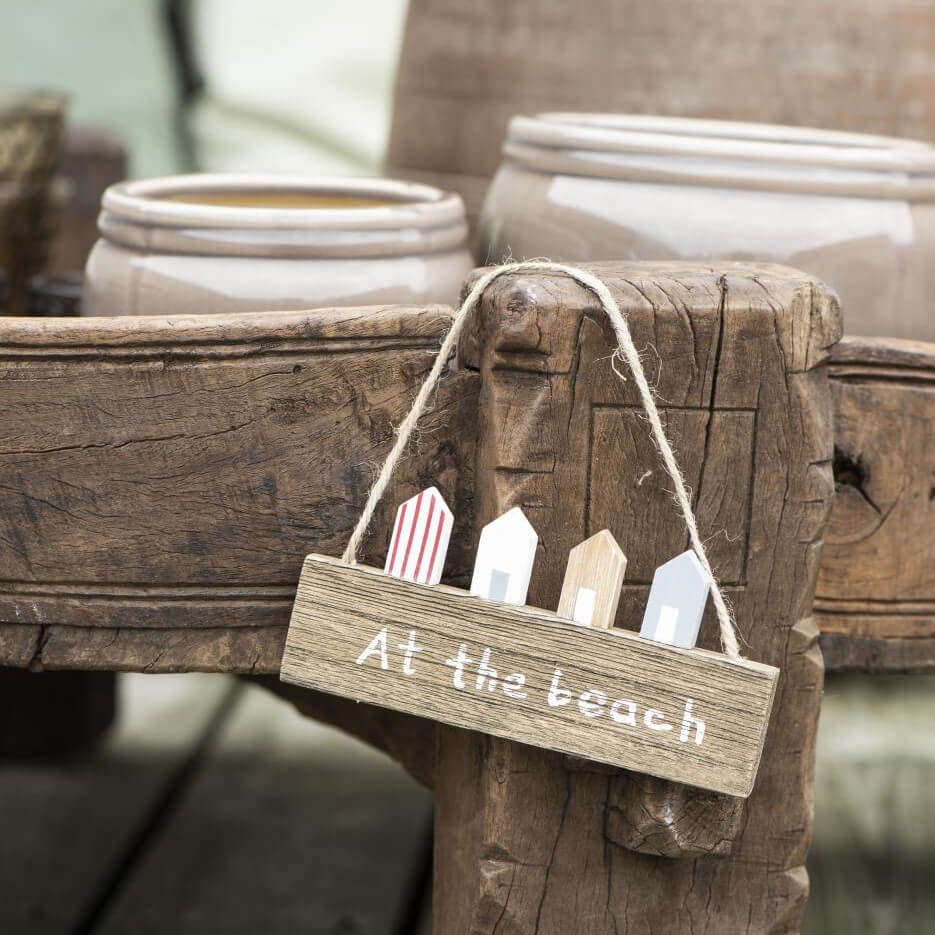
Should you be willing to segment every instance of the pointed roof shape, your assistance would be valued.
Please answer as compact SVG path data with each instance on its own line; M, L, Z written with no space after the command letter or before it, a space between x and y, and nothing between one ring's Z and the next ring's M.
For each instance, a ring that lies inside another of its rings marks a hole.
M514 507L485 526L481 532L470 590L474 594L483 598L515 604L524 604L538 544L538 535L520 508Z
M405 503L411 504L418 500L420 495L428 499L434 500L439 508L445 512L449 516L453 515L444 498L436 486L433 485L426 488L419 493L410 498Z
M398 508L384 570L388 575L417 583L436 584L440 581L453 525L453 515L437 488L432 485L407 500Z
M656 568L640 632L641 636L674 645L689 648L695 646L702 617L711 583L711 579L693 550L690 549Z
M690 579L695 581L707 589L710 585L711 580L693 549L689 549L666 562L657 568L654 574L654 584L657 577L665 581L673 580L679 583L684 583Z
M520 507L513 507L486 525L482 530L481 537L494 534L531 537L538 541L538 535Z
M606 528L576 546L570 551L557 612L564 617L585 625L606 628L612 626L619 601L620 593L627 562L626 556L611 533Z
M614 537L609 530L604 529L583 541L569 551L569 557L581 554L587 554L592 555L605 554L609 557L617 558L626 563L626 556Z

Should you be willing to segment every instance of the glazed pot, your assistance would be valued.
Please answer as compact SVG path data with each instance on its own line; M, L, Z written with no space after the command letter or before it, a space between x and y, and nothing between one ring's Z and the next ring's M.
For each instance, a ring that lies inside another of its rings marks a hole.
M395 303L453 303L472 262L466 244L467 230L460 198L427 186L376 179L312 180L285 176L193 175L118 183L105 191L99 223L100 238L88 258L82 308L84 315L105 316L283 310L329 306Z
M935 140L935 3L914 0L812 0L797 3L742 0L581 0L571 3L513 0L506 4L471 0L410 0L395 89L394 109L386 162L388 173L459 192L473 221L500 159L500 148L511 116L549 110L659 114L789 124Z
M547 114L534 119L518 117L511 121L500 167L490 187L481 216L477 253L482 258L546 256L556 260L587 261L616 259L685 260L743 259L782 263L816 274L840 293L847 332L935 340L935 171L935 149L924 142L767 125L631 116Z

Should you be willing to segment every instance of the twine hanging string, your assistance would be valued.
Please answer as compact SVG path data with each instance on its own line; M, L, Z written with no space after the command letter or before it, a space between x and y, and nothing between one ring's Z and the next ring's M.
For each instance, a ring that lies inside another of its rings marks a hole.
M478 278L456 314L428 376L419 391L410 411L398 428L395 442L369 493L365 506L342 556L345 564L355 564L358 548L386 488L448 360L452 354L466 322L488 286L500 277L508 274L530 272L563 273L594 294L610 320L618 342L616 353L625 360L632 374L650 425L651 433L666 470L673 483L675 500L680 508L694 551L711 580L711 590L719 624L721 644L727 656L736 662L741 659L736 631L730 610L712 569L699 533L684 479L662 425L658 409L624 316L606 285L596 276L577 267L544 261L529 261L505 264L491 269Z

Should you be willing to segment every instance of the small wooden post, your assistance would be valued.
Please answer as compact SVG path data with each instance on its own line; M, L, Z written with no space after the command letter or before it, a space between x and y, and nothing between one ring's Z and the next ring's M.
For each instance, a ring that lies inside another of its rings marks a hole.
M656 568L640 631L641 637L685 648L693 648L696 644L701 620L710 588L710 578L693 550L689 550Z
M627 560L625 555L611 533L605 529L581 543L570 551L557 612L561 616L573 620L578 623L604 629L612 627L616 614Z
M525 604L527 592L538 543L538 536L520 508L514 507L484 527L480 536L470 591L474 595L490 600L519 605Z
M384 570L390 576L417 583L435 585L440 581L448 548L453 522L453 515L438 490L433 485L406 501L399 507L395 518L394 529L387 555Z

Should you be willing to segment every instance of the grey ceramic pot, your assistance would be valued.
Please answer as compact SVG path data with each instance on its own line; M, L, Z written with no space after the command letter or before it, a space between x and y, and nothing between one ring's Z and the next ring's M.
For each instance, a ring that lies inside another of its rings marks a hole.
M788 264L824 278L841 296L847 332L935 340L935 147L916 141L777 126L697 120L587 114L548 114L535 118L514 117L503 150L503 161L489 189L482 213L476 253L480 262L495 261L506 255L580 261L619 259L751 259Z
M105 191L99 223L100 237L88 259L82 309L84 315L105 316L281 310L329 306L399 303L454 303L472 261L466 244L467 230L461 198L428 186L377 179L307 179L284 176L194 175L118 183Z

